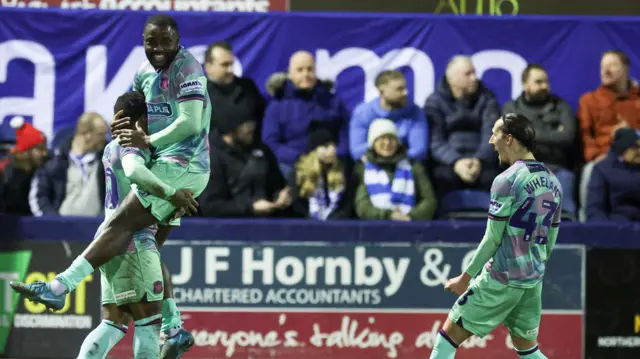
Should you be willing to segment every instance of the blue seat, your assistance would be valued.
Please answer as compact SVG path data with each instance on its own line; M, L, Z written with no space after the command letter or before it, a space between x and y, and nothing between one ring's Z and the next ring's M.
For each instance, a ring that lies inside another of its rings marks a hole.
M438 211L438 217L442 219L486 219L489 207L490 197L490 193L488 192L476 190L458 190L446 194L440 201L440 205Z

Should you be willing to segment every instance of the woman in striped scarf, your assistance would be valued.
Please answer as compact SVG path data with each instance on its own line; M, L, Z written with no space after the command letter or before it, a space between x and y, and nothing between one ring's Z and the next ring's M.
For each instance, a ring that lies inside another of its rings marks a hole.
M355 210L359 218L367 220L395 220L400 221L423 220L429 220L433 218L437 204L432 185L426 174L425 168L420 164L409 159L406 153L406 147L402 146L397 135L397 128L391 120L385 119L377 119L371 124L368 134L368 142L369 148L366 153L364 163L356 168L359 184L356 191Z
M345 166L336 154L337 145L333 135L326 129L322 123L314 121L309 128L309 152L301 156L297 161L289 177L289 184L292 189L293 201L293 211L300 216L320 220L345 219L353 217L352 212L353 192L350 188L348 178L345 172Z

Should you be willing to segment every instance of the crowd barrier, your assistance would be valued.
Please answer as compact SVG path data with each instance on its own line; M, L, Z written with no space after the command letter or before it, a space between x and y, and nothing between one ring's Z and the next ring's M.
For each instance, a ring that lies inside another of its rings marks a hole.
M529 62L541 63L548 70L553 91L575 107L580 95L599 86L599 65L601 54L606 50L619 49L627 53L631 61L631 76L640 76L640 51L635 34L640 33L640 18L622 18L535 16L501 17L465 17L411 14L303 13L279 14L201 13L173 12L180 28L181 42L202 62L207 45L220 39L232 42L236 56L235 74L253 78L263 91L267 78L274 72L287 70L289 55L298 50L308 50L316 56L318 77L337 81L337 92L351 110L359 102L377 97L374 78L382 69L397 68L407 74L410 97L421 107L444 73L447 63L454 54L471 55L479 75L487 86L495 91L501 103L521 94L521 72ZM115 99L130 87L134 74L145 58L141 33L150 12L84 10L50 10L0 8L0 120L8 116L23 115L50 138L60 128L73 125L83 111L96 111L110 120Z
M295 357L347 359L372 358L425 359L433 346L437 332L456 297L442 290L447 278L457 275L471 258L484 230L484 222L439 221L419 223L369 222L364 221L324 222L297 220L223 220L187 219L173 233L162 251L163 258L173 275L174 293L186 326L195 335L196 345L185 359ZM545 275L540 343L549 358L582 359L636 358L640 347L640 317L637 312L640 298L640 224L592 224L562 223L558 243ZM61 312L47 313L43 307L9 294L8 280L21 278L27 281L48 280L61 271L85 248L99 224L100 219L72 218L22 218L0 215L0 299L0 346L6 357L67 359L75 356L84 337L100 320L100 296L98 271L68 297L67 305ZM514 357L506 328L501 327L483 339L473 338L460 349L457 358L470 359L485 357L500 359ZM132 337L130 333L111 353L113 359L131 358Z

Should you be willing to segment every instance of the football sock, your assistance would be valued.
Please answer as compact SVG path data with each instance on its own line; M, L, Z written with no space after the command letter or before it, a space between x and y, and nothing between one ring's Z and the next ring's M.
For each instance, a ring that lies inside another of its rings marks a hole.
M158 314L141 320L135 321L134 342L134 346L133 350L134 354L134 359L143 359L158 358L160 354L160 338L161 314Z
M547 359L547 358L540 350L538 345L536 345L532 348L527 350L516 350L520 358L525 359Z
M177 308L174 298L168 298L163 300L162 305L162 326L161 330L165 333L170 337L174 336L180 330L182 326L182 322L180 318L180 313Z
M100 325L90 332L83 342L77 359L104 359L108 353L126 334L127 330L127 326L118 325L108 320L103 320Z
M438 335L433 349L431 353L430 359L454 359L458 345L442 330L440 330Z
M95 270L88 261L83 257L79 255L65 271L57 275L55 279L50 283L50 287L55 296L74 291L79 283L81 282Z

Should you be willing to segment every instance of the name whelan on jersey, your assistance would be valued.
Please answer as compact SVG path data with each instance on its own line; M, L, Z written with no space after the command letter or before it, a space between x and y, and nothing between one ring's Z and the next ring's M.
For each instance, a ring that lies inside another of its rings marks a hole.
M558 188L556 184L547 177L539 177L530 181L525 185L525 189L528 194L531 195L539 188L546 188L553 192L553 196L557 198L561 196L561 192L560 188Z

